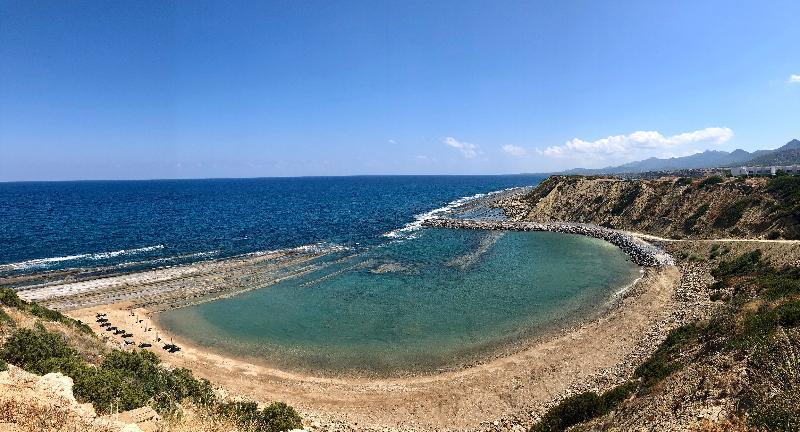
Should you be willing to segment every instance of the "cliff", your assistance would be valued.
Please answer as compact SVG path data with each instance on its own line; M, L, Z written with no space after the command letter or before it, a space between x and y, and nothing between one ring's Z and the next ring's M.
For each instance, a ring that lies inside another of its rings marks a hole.
M658 236L674 238L777 238L800 239L800 177L756 178L724 178L715 176L698 179L667 177L656 179L626 180L608 177L552 176L527 194L514 196L497 203L511 219L541 222L572 222L591 223L610 228L636 231Z

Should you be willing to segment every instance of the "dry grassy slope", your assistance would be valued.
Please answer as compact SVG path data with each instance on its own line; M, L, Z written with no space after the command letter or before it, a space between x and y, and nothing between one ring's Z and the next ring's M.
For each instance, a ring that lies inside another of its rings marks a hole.
M704 179L694 179L690 185L672 176L651 180L626 180L611 178L568 176L555 176L548 179L527 195L502 203L502 207L514 218L535 221L565 221L591 223L621 229L633 230L673 238L708 238L741 237L760 238L776 232L788 237L795 235L792 227L780 218L778 199L766 191L768 178L737 179L729 178L717 184L703 183ZM731 224L722 223L726 213L739 213L730 208L737 204L743 208L740 220L734 217Z
M169 432L198 432L237 431L237 427L228 420L199 412L191 406L181 406L184 415L179 420L170 422L147 422L135 424L124 417L114 415L98 416L90 403L78 404L72 393L72 380L59 373L37 376L9 364L7 371L0 371L0 432L10 431L17 432L130 432L154 430ZM99 365L112 346L92 334L83 333L73 327L56 322L45 321L30 314L7 306L0 305L0 310L10 317L14 325L0 322L0 346L16 328L34 328L36 323L41 323L47 330L61 334L72 348L76 349L81 357L90 364Z

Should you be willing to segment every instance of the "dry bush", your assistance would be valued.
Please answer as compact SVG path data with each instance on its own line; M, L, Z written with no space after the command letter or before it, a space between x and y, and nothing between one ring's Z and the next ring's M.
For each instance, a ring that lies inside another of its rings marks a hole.
M62 407L36 405L11 399L12 400L0 400L0 423L14 424L19 430L29 432L112 432L117 430L114 428L96 424L91 421L72 414L69 410Z

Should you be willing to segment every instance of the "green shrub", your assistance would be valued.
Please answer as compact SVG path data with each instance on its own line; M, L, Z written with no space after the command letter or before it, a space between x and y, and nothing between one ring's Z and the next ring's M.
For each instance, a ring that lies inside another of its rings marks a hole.
M585 392L565 399L546 413L537 424L530 429L531 432L551 432L562 431L574 425L591 419L598 415L602 412L602 400L595 392Z
M229 402L222 404L217 408L217 412L223 416L235 422L238 427L247 430L254 430L258 423L260 415L260 412L256 403L254 402L247 402L238 401L234 402Z
M781 202L782 207L786 208L790 208L799 203L800 203L800 176L781 176L770 178L766 190L776 196Z
M691 232L696 224L699 218L706 214L709 208L709 204L703 204L688 218L684 222L683 228L686 233Z
M52 358L59 358L76 356L76 352L68 346L63 337L59 334L47 331L41 327L35 330L27 329L17 329L8 338L0 351L1 358L28 371L36 373L46 373L41 363Z
M0 326L14 326L15 324L12 318L1 308L0 309Z
M76 381L73 390L78 401L90 401L98 412L107 413L117 410L122 411L134 409L146 405L150 397L136 381L120 370L100 368L91 368L90 373L72 378Z
M47 359L40 362L40 373L44 374L54 372L59 372L72 378L77 382L80 378L93 372L95 368L91 366L75 355L71 357L56 357Z
M707 177L701 181L698 185L698 188L704 188L708 186L715 185L723 182L723 178L721 176L717 175L714 175Z
M619 215L623 213L630 205L634 203L640 192L640 184L635 184L631 189L623 193L622 195L611 209L611 214L615 215Z
M26 304L18 297L17 292L10 288L0 288L0 303L6 306L17 308L21 308Z
M697 340L701 330L696 324L688 324L672 330L654 353L644 362L635 369L634 376L642 379L642 386L646 388L652 387L674 372L683 367L682 363L676 359L682 347L693 341Z
M714 226L718 228L728 228L732 227L738 223L746 209L752 204L752 198L743 198L736 201L721 211L714 222Z
M715 282L709 286L709 290L714 291L718 291L724 289L727 285L724 281L720 280Z
M693 182L692 178L688 177L680 177L675 181L675 185L678 186L684 186L691 185Z
M170 394L177 400L182 400L186 398L190 398L197 404L201 406L208 406L214 403L216 398L213 392L213 389L209 381L203 379L199 380L194 378L190 370L183 368L177 368L167 372L167 387Z
M101 366L104 370L116 370L121 372L135 382L150 397L167 390L167 381L166 372L163 368L159 367L160 361L154 353L145 350L131 351L127 352L118 350L114 350L107 355Z
M257 404L254 402L229 402L218 405L217 412L221 415L234 421L240 429L251 431L266 432L281 432L302 427L302 420L298 413L292 407L280 402L275 402L259 411Z
M269 432L280 432L302 428L302 419L294 408L282 402L274 402L262 410L261 425L260 431Z
M0 372L8 370L8 366L6 362L4 360L0 359Z
M600 396L603 410L604 413L609 412L617 407L622 402L630 396L638 388L639 383L635 381L628 381L607 391Z
M26 302L19 298L17 294L13 289L7 288L0 288L0 304L26 311L35 316L51 322L59 322L68 325L70 325L87 334L94 334L91 327L80 321L68 317L57 311L49 309L34 302Z
M764 268L765 264L761 260L762 253L760 250L756 250L749 253L744 254L731 261L724 261L720 263L716 269L712 270L711 274L717 278L732 276L739 276L751 273Z
M800 346L800 334L792 331L779 336L775 335L764 343L757 345L748 356L747 368L750 385L745 387L738 403L741 410L747 413L748 421L755 431L800 431L800 377L797 373L797 363L796 354Z
M776 310L778 316L778 320L781 326L786 327L794 327L800 325L800 301L795 301L780 305Z
M48 321L55 322L59 322L66 321L67 317L57 311L49 309L38 304L38 303L33 302L28 304L27 305L26 310L33 315Z
M154 410L158 412L161 417L169 421L174 421L180 419L182 413L175 399L168 393L158 393L151 399L149 404Z
M40 305L34 302L26 303L24 309L33 315L48 321L61 323L72 327L87 334L95 334L90 327L84 323L66 316L59 312Z
M765 342L770 338L778 327L778 314L767 306L763 306L758 311L746 313L743 318L735 333L730 337L729 344L730 348L749 348Z
M786 269L778 271L769 271L765 272L756 279L756 283L763 296L770 300L775 300L792 295L800 294L800 269L795 268L793 269Z

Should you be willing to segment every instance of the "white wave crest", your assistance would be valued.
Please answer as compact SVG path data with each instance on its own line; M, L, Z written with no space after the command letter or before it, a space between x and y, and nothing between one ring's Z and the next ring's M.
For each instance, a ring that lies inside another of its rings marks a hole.
M57 257L35 259L14 263L4 264L0 265L0 271L5 270L25 270L39 268L46 268L56 263L68 261L87 260L102 260L125 255L132 255L163 249L164 245L151 246L133 249L126 249L115 251L95 253L91 253Z
M410 238L414 232L422 228L423 223L427 220L433 219L447 215L462 206L474 200L486 198L498 194L510 192L516 190L526 188L524 187L513 187L486 193L479 193L474 195L462 197L450 202L444 206L414 216L415 220L402 227L383 234L384 237L396 239Z
M322 242L288 248L253 252L245 255L248 256L260 256L281 253L327 253L342 252L352 250L350 247L333 243L323 242Z

